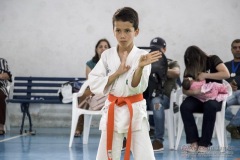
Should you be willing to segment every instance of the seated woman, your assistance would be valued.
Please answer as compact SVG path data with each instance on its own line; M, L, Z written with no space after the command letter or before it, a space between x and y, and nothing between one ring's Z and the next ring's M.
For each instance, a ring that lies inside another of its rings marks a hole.
M101 56L101 55L105 50L110 48L111 47L109 41L106 39L100 39L97 43L95 47L95 54L93 58L86 63L86 78L88 78L88 75L95 66L99 60ZM79 137L82 133L83 131L84 117L82 114L79 118L77 126L75 133L75 137ZM82 97L79 98L79 101L81 101L87 97L87 96L91 95L91 91L89 90L87 90Z
M185 90L191 90L196 94L193 96L203 102L205 102L209 100L216 100L219 102L223 101L224 100L228 97L228 90L226 85L225 84L215 83L217 82L212 82L206 83L206 81L205 80L199 81L193 80L193 78L191 77L184 78L182 86Z
M210 100L202 102L194 96L198 95L192 90L187 90L183 88L183 94L188 95L183 101L180 108L181 115L183 122L186 135L186 142L191 145L186 148L187 152L208 152L208 147L212 145L211 141L213 133L215 123L216 119L216 113L221 110L222 102L218 102L217 100ZM230 74L227 68L224 64L222 60L216 55L208 55L197 46L191 46L186 49L184 56L185 69L184 73L184 77L189 77L190 75L193 79L202 80L206 80L206 83L213 82L222 83L222 80L230 77ZM202 133L199 137L197 126L194 117L193 113L203 113Z

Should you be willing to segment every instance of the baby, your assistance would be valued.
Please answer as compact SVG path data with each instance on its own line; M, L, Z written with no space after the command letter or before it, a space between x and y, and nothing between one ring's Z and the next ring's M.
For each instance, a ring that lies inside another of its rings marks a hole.
M199 81L194 80L190 77L185 77L182 83L182 85L183 89L188 90L194 90L196 95L193 96L203 102L205 102L209 100L216 100L219 102L225 100L228 96L228 90L226 85L224 84L219 83L215 82L211 82L207 83L206 82L205 80Z

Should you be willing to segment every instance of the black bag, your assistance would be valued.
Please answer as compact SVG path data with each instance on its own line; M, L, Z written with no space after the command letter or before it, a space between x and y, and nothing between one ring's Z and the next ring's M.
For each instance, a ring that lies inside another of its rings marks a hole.
M163 53L161 58L156 62L152 63L151 67L152 66L150 75L149 80L148 87L144 94L144 98L147 98L156 97L160 95L163 95L164 91L164 83L166 82L167 78L168 62L166 57ZM153 50L149 51L152 52Z

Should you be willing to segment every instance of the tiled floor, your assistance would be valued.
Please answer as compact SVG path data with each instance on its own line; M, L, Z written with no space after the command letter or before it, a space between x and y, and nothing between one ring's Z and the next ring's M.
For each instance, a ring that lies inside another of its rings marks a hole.
M37 128L35 136L31 136L26 134L22 135L19 135L19 128L11 128L11 132L6 133L4 136L0 136L0 160L95 160L98 145L100 136L100 131L96 128L92 128L90 133L89 144L85 145L82 144L82 138L75 138L72 148L68 148L70 128ZM168 142L166 136L164 143L165 149L163 152L155 153L156 159L175 160L191 159L198 160L233 160L240 156L240 140L234 140L228 139L229 145L229 149L224 153L219 152L216 138L213 138L213 145L210 152L206 154L187 154L179 149L178 151L172 151L168 149ZM185 137L183 137L179 145L185 145Z

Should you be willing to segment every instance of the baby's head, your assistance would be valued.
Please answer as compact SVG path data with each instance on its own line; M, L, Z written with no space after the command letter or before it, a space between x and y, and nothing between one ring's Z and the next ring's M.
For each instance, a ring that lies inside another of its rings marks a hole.
M189 90L191 86L193 78L192 80L192 77L186 77L183 79L182 86L185 90Z

